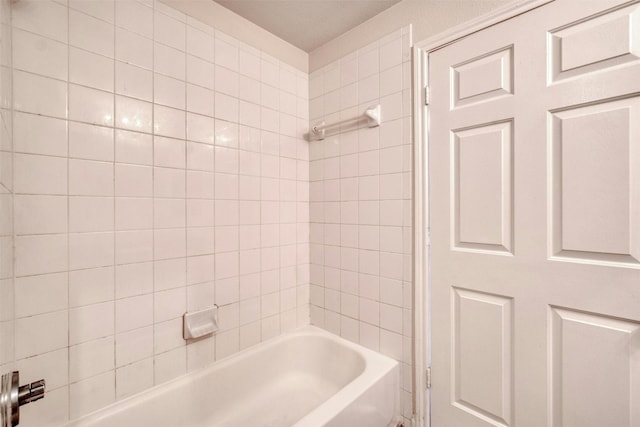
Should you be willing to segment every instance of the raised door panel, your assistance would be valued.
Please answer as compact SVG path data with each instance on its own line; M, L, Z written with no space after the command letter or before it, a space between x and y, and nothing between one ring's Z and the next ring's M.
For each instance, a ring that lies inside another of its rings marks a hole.
M549 76L551 82L578 76L624 64L640 62L640 45L638 41L640 37L640 5L635 4L630 6L609 10L586 19L580 20L549 32L549 42L551 49L549 57Z
M452 186L454 194L452 200L452 247L458 250L489 251L503 253L510 253L512 246L512 174L512 121L506 121L452 132L451 156L452 160Z
M511 425L513 410L513 324L513 300L507 297L453 287L452 292L453 318L453 364L451 388L453 392L452 401L455 406L472 416L493 425L502 426Z
M512 94L513 90L513 45L498 50L472 58L451 67L451 81L452 93L451 98L452 108L464 106Z
M554 112L551 119L550 176L552 197L550 202L551 246L551 256L592 262L613 262L625 265L640 267L640 192L637 184L640 180L640 98L633 97Z
M640 343L639 322L556 307L550 307L549 312L549 327L550 404L551 426L556 427L626 427L637 426L640 421L640 403L636 397L640 390L640 355L638 351Z

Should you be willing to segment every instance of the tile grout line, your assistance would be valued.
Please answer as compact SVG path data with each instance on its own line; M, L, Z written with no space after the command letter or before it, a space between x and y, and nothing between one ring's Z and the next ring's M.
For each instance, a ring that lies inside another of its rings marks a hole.
M188 32L187 18L185 14L185 22L180 21L180 26L184 26L185 38L183 47L185 60L184 65L184 83L184 98L184 139L180 141L183 145L184 161L183 167L184 185L184 199L183 203L184 215L184 220L183 224L184 228L184 256L185 260L184 265L184 273L185 281L184 286L185 304L183 308L184 312L188 312L189 307L188 300L189 287L188 274L188 261L189 231L187 213L188 189L187 144L189 128L188 124L187 99L188 61L189 62L187 50L188 40L187 42ZM154 32L155 30L155 12L154 14ZM154 44L155 42L155 31L154 33Z
M156 134L155 123L156 103L155 82L156 80L155 75L156 71L155 62L156 57L155 38L155 33L156 21L155 17L156 11L156 1L152 0L151 13L151 68L151 127L150 131L151 147L151 198L151 243L152 247L151 268L152 287L151 291L152 299L152 353L153 366L152 381L155 386L157 381L156 374L156 296L156 253L155 212L156 208L155 203L156 199L155 194L155 140Z
M71 393L71 320L71 303L70 280L70 260L71 256L70 239L70 199L69 195L70 191L69 152L69 127L70 85L69 83L70 77L70 11L67 3L66 10L67 19L66 38L66 56L67 64L66 87L66 110L65 114L66 144L66 198L67 206L66 219L67 231L66 229L67 257L66 271L67 281L67 341L66 345L67 351L67 377L66 381L68 385L67 394L67 411L66 418L71 419L72 398Z
M112 292L113 304L113 364L114 386L114 401L117 400L117 324L116 287L117 244L116 209L116 141L117 115L117 98L116 94L117 88L117 75L116 44L116 30L115 26L116 18L116 1L114 1L113 8L114 17L112 26L113 30L113 117L113 132L112 139L113 147L112 152L113 156L112 177L113 180L112 185L113 196L112 194L113 206L112 211L113 217L112 221L113 239L113 265L111 273L113 288Z
M13 75L14 71L13 66L13 15L10 1L4 0L8 3L7 8L9 15L9 33L10 41L9 45L10 63L10 71L11 87L10 91L11 103L10 108L11 130L10 134L11 142L11 188L10 192L11 196L11 204L10 209L12 218L11 223L12 230L11 231L11 264L12 270L11 274L12 300L12 335L13 347L11 350L11 362L13 366L17 366L16 353L16 323L17 321L15 309L17 300L16 295L16 254L15 199L15 157L14 122L13 118L14 114L14 94Z

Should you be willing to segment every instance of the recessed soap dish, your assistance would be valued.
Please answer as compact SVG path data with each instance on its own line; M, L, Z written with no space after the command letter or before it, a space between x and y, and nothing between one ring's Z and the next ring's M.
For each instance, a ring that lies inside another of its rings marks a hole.
M212 334L218 330L218 323L217 319L218 309L218 305L212 307L192 312L188 312L183 315L183 339L188 340L195 339L207 336Z

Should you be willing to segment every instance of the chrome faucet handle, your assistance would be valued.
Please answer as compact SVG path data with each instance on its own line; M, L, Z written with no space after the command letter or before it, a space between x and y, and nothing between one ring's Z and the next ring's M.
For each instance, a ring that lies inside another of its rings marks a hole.
M19 386L19 371L15 371L2 375L0 385L0 427L14 427L18 425L20 418L19 407L43 398L45 393L45 380L39 380L27 385Z
M19 391L18 395L19 407L28 403L34 402L44 397L45 389L45 380L41 379L30 384L24 385L19 387Z

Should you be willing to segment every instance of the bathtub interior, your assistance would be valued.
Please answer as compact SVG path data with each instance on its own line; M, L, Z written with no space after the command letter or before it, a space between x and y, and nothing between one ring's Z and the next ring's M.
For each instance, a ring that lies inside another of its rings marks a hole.
M279 337L230 357L211 366L130 398L70 423L68 427L162 426L273 427L294 426L299 420L308 420L301 425L322 425L365 392L360 387L374 385L376 379L364 378L366 373L380 368L361 352L367 350L313 327L304 327L303 331ZM332 413L324 413L319 407L328 402ZM390 364L397 363L388 358Z

